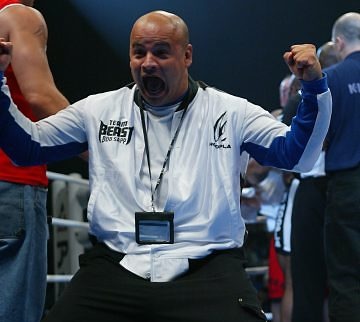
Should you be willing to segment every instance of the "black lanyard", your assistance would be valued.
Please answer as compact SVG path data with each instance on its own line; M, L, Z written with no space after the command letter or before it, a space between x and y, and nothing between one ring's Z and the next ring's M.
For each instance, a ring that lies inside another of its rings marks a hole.
M157 180L154 190L152 184L152 179L150 163L149 145L148 141L148 137L145 123L144 108L142 101L143 100L139 100L140 104L140 109L142 125L145 147L147 158L148 168L150 181L151 193L151 205L153 212L155 212L154 201L154 195L156 191L160 185L163 178L164 173L173 147L178 135L184 119L189 104L193 98L193 93L190 93L190 88L177 110L183 110L182 116L180 122L172 139L169 147L159 176Z

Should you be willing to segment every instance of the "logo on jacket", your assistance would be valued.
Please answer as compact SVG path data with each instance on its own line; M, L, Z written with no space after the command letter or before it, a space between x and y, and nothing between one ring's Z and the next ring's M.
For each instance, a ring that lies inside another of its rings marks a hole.
M213 135L213 142L210 142L210 146L211 146L217 149L226 149L231 148L231 144L227 144L224 142L228 139L227 138L225 134L227 122L227 116L225 111L217 120L214 125L213 130L214 130Z
M110 142L114 142L121 143L125 145L129 144L131 140L132 135L134 127L128 127L128 121L125 120L121 121L113 120L109 120L108 124L106 124L102 121L100 121L99 134L99 143Z

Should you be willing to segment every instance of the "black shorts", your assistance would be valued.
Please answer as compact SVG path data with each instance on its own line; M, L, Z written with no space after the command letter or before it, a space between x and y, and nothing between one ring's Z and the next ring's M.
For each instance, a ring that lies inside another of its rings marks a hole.
M274 232L274 243L276 252L280 253L284 255L290 255L291 249L291 220L293 209L293 204L297 188L299 183L298 179L294 178L291 183L284 195L284 197L280 205L276 219L275 227Z

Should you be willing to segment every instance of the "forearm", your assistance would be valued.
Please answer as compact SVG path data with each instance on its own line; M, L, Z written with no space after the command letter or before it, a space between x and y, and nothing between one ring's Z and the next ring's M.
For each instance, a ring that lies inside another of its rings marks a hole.
M293 120L291 126L291 131L295 137L290 142L290 144L295 144L299 143L299 151L302 151L296 164L291 170L298 172L302 172L311 170L319 156L329 127L332 109L332 103L330 90L328 89L326 75L322 79L309 82L302 81L302 100L298 108L296 116Z
M60 110L68 106L69 104L68 100L55 88L51 86L47 88L43 88L40 92L30 93L25 97L30 106L35 116L39 119L41 119L56 113Z
M290 128L281 128L275 123L263 125L263 131L267 131L265 135L258 134L254 136L255 138L243 144L243 148L261 164L298 172L308 171L316 161L321 150L323 141L326 135L330 121L331 111L331 96L327 86L326 77L321 79L309 82L303 82L302 99L298 109L298 112L292 123ZM262 120L257 120L259 125Z
M87 143L84 135L76 139L71 131L71 126L68 134L63 134L61 127L61 119L52 122L47 119L42 122L34 123L23 115L14 104L10 97L8 87L3 84L5 78L1 78L0 107L0 146L17 165L24 166L42 164L62 160L76 155L87 150ZM71 117L67 117L64 119L71 119Z

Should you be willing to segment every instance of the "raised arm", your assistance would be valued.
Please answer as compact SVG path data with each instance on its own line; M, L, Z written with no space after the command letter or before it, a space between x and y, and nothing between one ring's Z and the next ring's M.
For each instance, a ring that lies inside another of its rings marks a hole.
M60 93L55 84L48 62L46 54L47 35L47 26L40 12L33 8L21 5L16 5L5 8L0 14L0 24L2 27L0 30L0 36L7 41L11 41L13 45L12 58L11 64L16 78L22 93L30 105L35 116L41 118L48 116L69 105L67 99Z
M315 45L307 44L302 45L294 45L283 56L290 69L296 76L300 80L302 87L301 91L302 99L299 105L296 116L293 120L290 128L272 120L268 122L266 120L268 113L264 114L265 118L261 117L254 107L249 109L246 122L248 130L245 140L242 147L262 165L276 167L292 171L301 172L309 171L313 166L321 152L324 140L328 131L332 108L331 94L328 87L326 75L323 74L316 53Z

